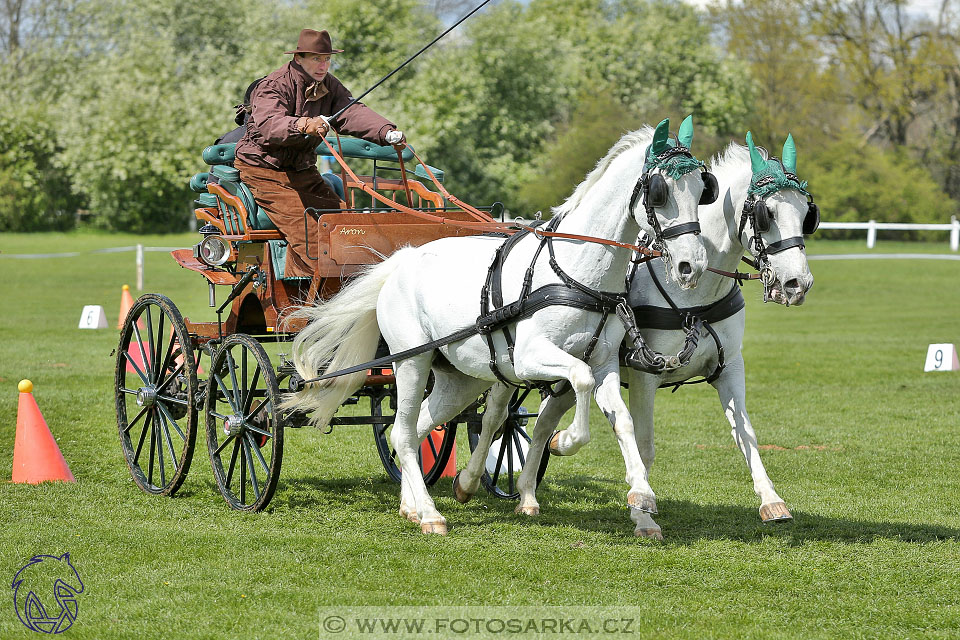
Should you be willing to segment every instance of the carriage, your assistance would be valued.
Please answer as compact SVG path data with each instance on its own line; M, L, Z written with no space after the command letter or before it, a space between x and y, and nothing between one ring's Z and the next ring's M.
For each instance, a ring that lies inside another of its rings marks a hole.
M420 163L411 173L405 167L414 160L414 152L348 138L323 143L317 148L321 158L339 163L341 171L322 174L341 200L339 209L303 212L320 216L320 236L311 279L285 276L286 241L259 206L233 166L234 144L206 147L201 156L210 169L191 178L202 239L191 249L173 250L172 257L182 267L200 274L207 281L210 307L215 309L216 320L198 321L183 316L170 298L151 292L140 297L130 310L121 330L116 362L115 387L118 427L123 453L136 484L147 493L171 496L179 489L188 474L196 444L198 425L203 425L216 484L230 508L259 512L269 504L279 480L286 431L307 425L308 415L280 410L282 395L297 388L299 377L282 346L291 342L302 325L285 319L299 303L330 298L355 272L406 245L416 246L442 237L478 234L495 225L503 205L466 210L452 201L442 185L443 171ZM388 438L396 406L395 379L390 368L371 368L361 389L344 403L355 407L335 416L330 426L371 426L378 454L389 477L399 483L402 472ZM526 441L525 391L514 395L494 463L489 464L482 484L496 496L516 498L515 477L520 471ZM476 402L428 436L420 450L420 472L428 485L436 482L447 469L459 425L469 426L471 449L476 440L484 397ZM373 163L370 175L357 175L348 168L345 158ZM439 190L432 190L421 181L429 179ZM272 359L264 345L276 345ZM217 289L228 293L218 302ZM384 344L378 355L388 354Z

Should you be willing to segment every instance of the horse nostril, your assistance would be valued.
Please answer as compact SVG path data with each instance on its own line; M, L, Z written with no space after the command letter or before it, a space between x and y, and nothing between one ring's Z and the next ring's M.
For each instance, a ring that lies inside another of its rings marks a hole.
M794 278L786 282L784 286L785 290L794 291L800 290L801 287L798 279Z
M692 273L692 268L689 262L681 262L678 267L679 272L686 277Z

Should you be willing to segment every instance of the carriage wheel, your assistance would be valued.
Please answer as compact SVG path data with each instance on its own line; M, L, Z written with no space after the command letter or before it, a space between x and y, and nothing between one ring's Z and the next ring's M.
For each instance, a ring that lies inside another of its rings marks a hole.
M384 387L384 393L371 397L371 415L376 420L385 417L392 420L386 424L373 423L373 432L376 446L383 465L391 479L397 483L401 482L402 471L397 462L397 454L390 441L390 432L393 426L392 419L395 415L395 386ZM436 428L425 440L418 452L418 461L426 486L433 486L440 478L452 452L455 441L457 424L452 422ZM424 446L433 459L424 466ZM439 434L439 444L435 441L437 437L433 434Z
M233 334L225 339L212 360L204 402L208 451L218 487L225 500L234 510L259 511L266 507L275 492L280 472L283 444L283 428L279 409L280 395L275 373L264 349L253 337L245 334Z
M129 311L120 334L115 374L117 421L123 453L135 482L145 492L160 495L173 495L182 484L188 472L195 445L197 425L197 372L191 340L182 317L175 305L167 297L156 294L147 294L140 297Z
M537 416L527 412L526 408L522 406L531 389L518 389L512 396L508 406L508 414L503 426L501 436L492 442L481 481L486 490L499 498L515 500L521 497L515 485L526 459L527 448L531 440L525 429L529 419ZM542 479L549 461L549 450L545 450L542 456L536 479L538 487ZM471 453L476 449L480 434L471 429L468 436Z

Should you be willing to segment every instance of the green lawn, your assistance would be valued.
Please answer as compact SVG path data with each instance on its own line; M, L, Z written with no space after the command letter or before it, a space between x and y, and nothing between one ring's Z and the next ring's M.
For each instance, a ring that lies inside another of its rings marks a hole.
M466 506L455 503L447 479L432 492L451 527L449 537L427 537L396 514L400 491L383 472L368 428L339 428L329 435L310 429L288 431L280 486L268 512L253 515L231 512L215 490L201 431L191 473L176 499L149 497L134 486L119 448L112 395L116 330L82 331L76 328L84 304L101 304L115 327L123 283L136 287L133 252L39 259L0 258L3 311L0 317L0 477L10 478L19 379L33 380L36 399L78 482L35 486L0 483L0 577L9 580L32 555L69 553L86 586L69 638L326 638L319 628L320 613L351 605L540 606L609 606L636 620L633 630L644 636L702 638L958 637L960 631L960 516L953 501L960 493L958 440L960 373L922 373L927 343L960 341L960 263L934 260L811 261L817 283L801 308L763 305L755 282L747 284L748 326L745 348L750 406L767 469L796 519L783 526L762 526L748 474L711 389L700 386L660 394L656 411L658 456L651 480L658 497L664 543L636 540L626 507L622 460L610 430L594 408L592 443L574 457L552 460L539 495L544 514L534 521L513 515L513 505L482 494ZM26 235L0 235L1 254L81 251L129 245L190 246L196 236ZM168 294L188 317L212 320L202 279L178 267L166 253L146 253L145 290ZM37 637L18 622L9 593L0 611L0 639ZM948 244L880 243L874 252L949 253ZM863 241L812 241L810 254L866 252ZM466 464L466 438L460 437L458 465Z

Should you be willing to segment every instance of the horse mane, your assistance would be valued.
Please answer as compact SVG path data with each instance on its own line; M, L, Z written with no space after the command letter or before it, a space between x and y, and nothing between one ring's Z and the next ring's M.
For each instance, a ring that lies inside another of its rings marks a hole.
M721 185L739 186L739 182L749 183L752 176L751 161L748 148L735 142L731 142L726 148L711 159L710 170L717 178ZM769 159L769 153L762 147L756 147L764 159Z
M624 153L641 146L644 148L652 142L654 129L650 125L646 125L635 131L629 132L622 136L606 155L598 161L595 167L577 187L571 195L561 204L552 208L552 213L555 218L561 219L574 210L580 205L589 191L600 179L616 158Z

